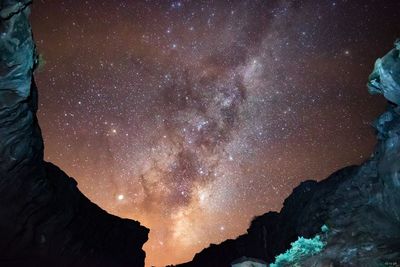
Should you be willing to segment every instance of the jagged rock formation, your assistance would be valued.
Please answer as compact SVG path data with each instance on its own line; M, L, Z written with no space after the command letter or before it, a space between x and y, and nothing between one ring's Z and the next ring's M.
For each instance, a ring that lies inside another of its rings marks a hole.
M35 266L77 266L81 267L100 266L132 267L144 266L145 254L141 246L147 241L148 229L142 226L138 222L110 215L88 200L77 188L77 183L55 166L43 161L43 141L36 116L37 106L37 90L33 77L33 71L37 64L37 57L28 19L30 0L0 0L0 175L0 267Z
M360 166L351 166L340 170L321 182L307 181L301 183L285 201L281 211L267 213L254 219L246 233L234 240L228 240L218 245L212 245L196 255L192 261L178 266L183 267L222 267L229 266L232 261L243 256L258 258L270 262L274 262L274 258L288 249L291 243L301 236L310 238L321 231L321 226L326 225L331 230L322 236L326 245L320 253L297 263L297 266L352 266L357 267L400 266L400 101L400 41L396 41L394 49L381 59L377 60L374 70L369 79L368 87L371 93L382 93L388 101L387 111L378 118L375 124L378 141L374 152L370 159Z

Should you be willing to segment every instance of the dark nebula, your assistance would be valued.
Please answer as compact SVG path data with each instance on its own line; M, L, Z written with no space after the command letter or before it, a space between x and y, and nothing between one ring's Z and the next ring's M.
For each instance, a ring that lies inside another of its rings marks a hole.
M344 165L361 163L369 154L375 142L371 122L384 108L384 100L370 97L365 85L375 59L390 49L400 30L396 10L400 10L400 1L319 1L125 1L121 0L53 1L34 1L32 16L33 30L43 65L36 75L40 96L39 118L46 144L46 159L58 165L79 182L79 187L93 201L111 213L138 220L151 229L149 242L145 245L147 265L162 265L190 260L195 253L210 244L234 237L244 232L253 216L280 208L283 200L299 182L308 179L321 179Z

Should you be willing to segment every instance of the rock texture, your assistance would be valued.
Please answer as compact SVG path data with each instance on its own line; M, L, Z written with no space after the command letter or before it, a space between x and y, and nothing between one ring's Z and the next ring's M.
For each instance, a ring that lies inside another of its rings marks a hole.
M141 246L147 241L148 229L142 226L138 222L110 215L91 202L78 190L76 181L68 176L57 167L43 160L43 141L36 116L37 106L37 90L33 77L33 72L38 62L28 18L30 0L0 0L0 180L0 267L19 266L76 266L80 267L101 266L129 267L144 266L145 254Z
M257 258L274 263L274 258L288 249L291 243L301 236L310 238L321 232L321 228L324 224L330 229L328 233L322 235L326 246L320 253L300 262L295 266L350 266L359 267L400 266L400 101L400 42L397 41L393 50L376 62L374 71L369 78L368 87L371 93L381 93L389 102L386 112L379 117L375 124L378 142L372 157L360 166L351 166L340 170L321 182L307 181L301 183L285 201L281 211L267 213L254 219L246 233L234 240L228 240L218 245L212 245L196 255L192 261L178 266L183 267L228 267L232 261L243 256Z

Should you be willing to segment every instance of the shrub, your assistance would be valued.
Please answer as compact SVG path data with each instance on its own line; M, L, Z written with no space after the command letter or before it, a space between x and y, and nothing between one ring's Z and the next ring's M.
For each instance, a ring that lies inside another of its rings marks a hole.
M270 267L301 267L300 263L304 260L309 257L317 254L323 250L326 244L322 240L321 235L317 235L313 238L309 238L299 237L296 242L291 243L291 248L284 253L279 255L275 257L275 262L270 265ZM330 229L325 225L320 229L325 233Z

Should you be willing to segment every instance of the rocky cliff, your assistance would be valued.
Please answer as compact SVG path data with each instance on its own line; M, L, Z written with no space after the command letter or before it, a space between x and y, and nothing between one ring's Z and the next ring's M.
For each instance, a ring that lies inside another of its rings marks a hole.
M276 256L290 248L290 244L300 236L311 238L317 234L321 236L323 248L320 252L296 260L287 253L286 258L291 262L277 264L276 266L347 266L365 267L386 266L400 266L400 100L400 42L396 41L394 49L376 62L374 71L369 78L368 87L371 93L381 93L388 101L387 111L379 117L375 123L378 142L371 158L360 166L347 167L336 172L322 182L308 181L301 183L285 201L281 211L267 213L254 219L246 233L234 240L227 240L218 245L212 245L194 256L193 261L177 266L184 267L220 267L229 266L232 261L243 256L262 259L268 262L274 262ZM326 233L320 233L322 225L330 230Z
M147 240L148 230L135 221L119 218L109 214L91 202L78 190L76 181L68 176L57 167L43 160L43 141L36 116L38 96L33 76L33 72L38 62L28 17L30 0L0 0L0 174L0 266L77 266L81 267L100 266L132 267L144 265L145 254L141 247Z

